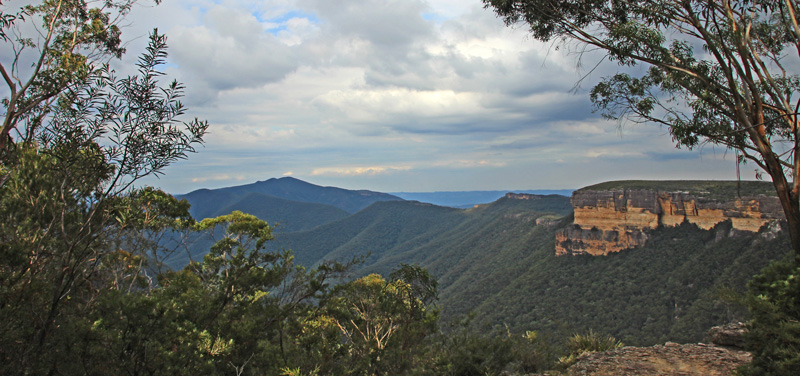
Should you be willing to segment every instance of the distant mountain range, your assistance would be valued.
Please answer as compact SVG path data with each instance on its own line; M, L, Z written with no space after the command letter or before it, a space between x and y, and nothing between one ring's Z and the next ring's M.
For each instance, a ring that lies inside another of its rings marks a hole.
M476 315L472 325L516 332L534 330L546 336L561 337L590 329L615 336L632 345L649 345L670 340L680 342L700 342L709 326L745 318L743 309L719 297L719 291L742 291L747 281L762 267L790 250L786 236L735 236L728 221L707 232L688 222L676 227L655 229L644 246L603 257L555 255L555 234L573 225L571 198L561 195L507 194L490 203L461 209L402 199L404 195L321 187L292 178L279 178L237 187L197 191L181 196L192 203L192 214L198 219L242 209L278 226L269 250L293 250L297 264L311 266L324 260L348 260L355 256L365 256L364 263L352 273L357 276L373 273L387 274L402 263L421 265L438 279L443 320L450 323L471 312ZM190 258L200 260L211 244L208 239L196 239L188 255L172 260L174 268L183 266ZM456 205L459 192L439 192L430 196L404 196L409 198L443 200ZM465 192L459 197L473 199L482 195L476 192Z
M217 189L201 189L177 197L188 201L191 205L190 212L197 220L227 214L234 210L238 210L252 214L266 221L281 231L294 231L308 229L345 217L379 201L403 200L393 195L365 190L348 190L339 188L318 186L292 177L285 177L259 181L251 184Z
M463 191L441 192L402 192L390 194L365 190L353 190L315 185L292 177L274 178L245 185L214 189L201 189L176 197L188 200L191 205L190 213L197 219L220 216L238 210L253 214L277 227L278 231L286 232L310 229L345 217L361 210L376 202L409 200L456 208L469 208L479 204L492 203L510 191ZM554 194L569 196L573 190L524 190L513 192L545 195Z

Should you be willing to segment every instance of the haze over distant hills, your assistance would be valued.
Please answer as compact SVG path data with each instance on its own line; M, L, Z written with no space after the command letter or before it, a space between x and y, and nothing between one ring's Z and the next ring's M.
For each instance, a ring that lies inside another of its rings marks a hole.
M227 214L235 209L255 215L271 224L279 231L295 231L309 229L345 217L362 209L377 201L402 200L398 197L383 193L364 190L349 190L333 187L323 187L290 177L274 178L245 185L216 189L201 189L176 197L188 200L191 205L190 212L197 220Z
M409 200L456 208L469 208L479 204L494 202L510 191L464 191L442 192L404 192L392 194L363 190L350 190L334 187L325 187L306 182L292 177L281 177L244 185L215 189L201 189L176 197L185 199L192 205L190 212L197 220L227 214L234 210L251 213L277 227L278 231L295 231L309 229L342 218L359 211L376 202ZM549 194L570 195L573 190L523 190L514 193Z
M200 189L178 197L190 199L211 194L214 198L242 196L249 193L255 193L298 202L315 203L336 207L350 213L360 210L376 201L395 200L400 200L400 198L389 194L365 190L350 190L333 187L324 187L306 182L292 177L285 177L281 178L274 178L249 184L210 190L206 189Z
M499 199L509 192L542 195L548 195L555 194L569 197L574 190L568 189L562 189L560 190L505 190L483 191L448 191L426 192L392 192L391 194L406 200L411 200L429 203L436 205L458 208L468 208L480 204L484 204L493 202Z

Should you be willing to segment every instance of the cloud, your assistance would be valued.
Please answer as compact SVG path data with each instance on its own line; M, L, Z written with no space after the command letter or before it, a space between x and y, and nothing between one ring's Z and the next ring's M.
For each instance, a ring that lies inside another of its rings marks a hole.
M490 189L555 187L576 187L612 175L680 171L679 165L699 168L697 161L680 155L663 129L650 126L621 127L594 114L586 90L601 77L620 69L610 62L591 70L602 57L594 52L584 52L573 45L554 50L552 45L533 40L524 27L507 27L479 2L455 0L234 0L206 1L176 0L162 4L172 15L150 12L170 38L170 74L187 84L189 113L213 124L204 150L168 172L162 183L180 186L172 191L188 191L183 186L231 185L238 176L250 181L288 174L338 186L359 183L376 185L362 188L396 191L406 189ZM709 177L719 175L721 162L714 158L701 158Z
M489 160L483 159L475 160L461 159L459 160L452 160L436 161L432 163L432 166L441 168L442 167L456 168L461 169L465 168L486 167L505 167L508 163L503 161Z
M304 5L317 14L320 19L324 20L324 26L331 35L368 41L371 45L379 49L392 49L399 46L406 46L414 42L421 36L429 36L432 30L430 23L421 16L428 8L424 1L414 0L342 0L333 2L328 0L305 0L298 3Z
M234 176L227 174L213 174L213 175L191 178L192 182L197 183L203 183L211 181L226 181L235 180L240 181L244 180L244 176L238 175L240 176Z
M407 171L412 169L408 166L371 166L369 167L326 167L314 169L311 173L312 176L344 176L367 175L372 175L385 174L400 171Z
M266 30L270 26L265 26L252 14L243 9L229 8L218 5L207 10L203 18L203 24L194 26L176 26L169 31L170 60L177 65L181 79L190 83L193 90L192 97L208 101L217 97L220 91L238 88L258 87L267 83L279 81L298 68L299 60L294 47Z

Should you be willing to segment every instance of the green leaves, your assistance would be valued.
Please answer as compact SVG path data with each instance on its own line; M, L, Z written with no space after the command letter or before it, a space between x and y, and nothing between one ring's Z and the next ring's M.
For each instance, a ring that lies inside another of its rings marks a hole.
M126 80L116 79L106 67L97 70L89 66L87 57L68 49L102 41L113 43L115 29L108 26L108 14L82 9L86 4L53 0L25 10L25 15L46 14L53 30L71 30L72 36L98 38L95 42L85 39L70 47L57 32L51 45L43 50L42 64L29 83L15 82L3 72L7 83L12 86L12 97L6 100L8 111L0 141L8 140L6 132L21 120L30 121L19 143L12 149L3 149L0 164L0 268L0 309L5 320L0 324L0 373L121 373L105 361L94 362L106 345L125 343L117 348L132 348L147 335L129 337L136 329L114 320L126 316L114 308L118 305L129 308L141 304L159 312L133 310L129 317L145 332L153 327L152 321L169 311L149 302L166 244L161 241L167 231L185 230L194 223L188 213L189 204L151 187L131 189L139 178L155 173L193 150L193 145L201 142L207 124L196 121L185 126L175 125L185 110L179 101L182 85L174 83L164 90L158 86L156 66L165 56L164 38L153 33L150 54L145 54L142 61L152 62L149 69ZM222 355L223 345L215 339L206 348ZM138 365L145 364L153 359L133 360L137 355L123 355ZM54 102L47 100L68 86L72 87ZM74 363L78 351L87 363ZM74 350L71 345L80 341L86 348ZM97 363L99 368L86 368L89 363ZM152 344L143 345L145 354ZM76 18L61 19L69 14Z
M67 0L48 0L37 4L25 5L15 14L0 14L0 39L5 50L12 52L13 57L10 61L0 65L0 70L10 96L2 100L7 109L0 130L0 150L5 151L13 130L17 131L16 142L30 142L38 131L43 118L47 116L53 100L60 94L80 85L95 72L97 63L108 57L121 57L125 50L121 45L120 29L117 25L128 12L134 0L101 3L99 8L91 8L88 2ZM35 35L27 36L26 32L35 28L39 32Z
M767 374L782 375L793 375L800 371L800 260L795 257L772 263L750 282L747 302L753 320L749 323L747 337L747 349L753 352L753 362L742 370L745 375Z
M559 358L559 366L566 368L573 364L580 356L590 353L607 351L623 347L624 345L622 342L611 336L605 336L597 333L590 329L586 334L577 333L567 339L566 344L568 354Z
M343 343L343 350L347 351L347 357L342 360L345 368L341 370L331 369L332 374L347 372L358 374L383 375L406 374L420 361L419 356L426 354L421 349L420 343L435 330L435 326L439 312L428 304L436 297L436 281L423 269L417 266L403 265L393 273L388 281L375 273L336 287L331 300L326 303L327 313L324 317L339 329Z

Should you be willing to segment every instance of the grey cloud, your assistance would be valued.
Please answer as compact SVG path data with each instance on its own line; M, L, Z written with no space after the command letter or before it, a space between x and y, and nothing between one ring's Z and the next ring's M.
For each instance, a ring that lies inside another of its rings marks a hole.
M311 9L322 19L326 20L326 26L330 32L347 36L354 36L367 41L380 48L395 48L408 45L421 37L430 36L433 31L428 21L423 19L422 14L427 8L424 2L416 0L342 0L338 1L322 0L306 0L298 2Z
M209 27L175 28L170 35L171 59L176 62L187 80L204 83L209 90L227 90L239 87L257 87L266 83L278 81L297 68L298 61L292 48L282 43L271 34L264 31L253 16L242 12L221 8L213 8L207 15Z
M542 134L541 136L533 137L526 137L523 139L519 139L508 142L488 146L488 150L502 151L515 150L523 150L537 149L554 145L556 140L548 134Z
M699 158L701 154L699 151L682 150L677 149L672 152L649 152L644 154L655 161L664 161L687 160L695 160Z

